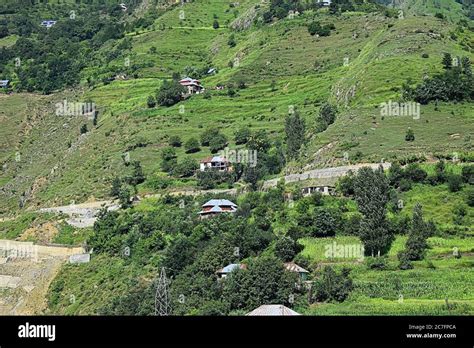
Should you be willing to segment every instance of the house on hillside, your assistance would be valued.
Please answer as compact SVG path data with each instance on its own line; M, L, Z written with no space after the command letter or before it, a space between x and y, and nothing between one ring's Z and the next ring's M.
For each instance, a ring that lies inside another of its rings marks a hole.
M270 305L263 305L246 314L248 316L298 316L302 314L300 314L283 305L274 304Z
M317 3L323 6L330 6L330 5L332 1L333 0L318 0Z
M203 92L204 88L199 80L190 78L191 77L187 77L183 79L178 82L183 86L187 88L188 92L187 94L199 94Z
M247 265L245 264L230 264L216 271L216 273L219 279L223 279L223 278L227 277L228 274L237 269L247 269Z
M291 272L293 272L298 273L300 281L306 281L310 272L293 262L286 262L288 263L284 263L284 265L285 269Z
M9 82L11 81L7 80L0 80L0 88L5 88L5 89L9 87Z
M225 199L212 199L202 205L202 209L199 213L202 219L208 218L223 213L235 213L237 210L237 205L230 201Z
M227 172L232 170L232 168L231 164L225 157L217 156L212 156L214 157L209 157L204 159L200 161L200 171L204 171L207 169L213 169L215 170Z
M47 28L50 28L55 25L57 21L53 20L43 20L40 25Z
M316 192L320 192L323 195L333 195L335 190L335 186L325 185L319 185L317 186L309 186L302 188L301 192L303 196L308 196Z

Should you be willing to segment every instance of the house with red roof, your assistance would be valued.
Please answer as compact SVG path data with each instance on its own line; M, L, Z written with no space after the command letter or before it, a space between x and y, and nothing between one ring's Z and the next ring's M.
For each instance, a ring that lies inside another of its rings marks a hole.
M199 94L203 92L204 88L199 80L188 77L187 77L183 79L178 82L183 86L187 88L188 92L187 94Z

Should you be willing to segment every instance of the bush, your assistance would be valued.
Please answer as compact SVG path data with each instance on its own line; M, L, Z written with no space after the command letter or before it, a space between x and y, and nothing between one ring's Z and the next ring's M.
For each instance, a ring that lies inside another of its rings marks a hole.
M200 151L199 141L195 138L194 137L187 140L184 145L185 151L187 153L194 153Z
M169 145L175 147L180 147L182 144L182 142L179 136L171 136L169 139Z
M465 200L467 205L471 207L474 207L474 188L472 187L471 187L467 190L466 194L466 198Z
M406 133L405 138L406 141L414 141L415 139L414 131L410 128L409 128Z
M227 139L223 134L219 133L218 132L209 142L209 146L211 153L215 153L224 148L225 148L228 143Z
M406 252L400 252L398 253L399 265L399 269L404 270L414 269L411 261Z
M246 144L248 141L251 135L251 132L249 128L247 127L243 127L239 129L234 133L234 138L235 142L237 145Z
M276 241L275 248L275 255L281 260L285 262L291 261L295 256L298 252L297 244L295 240L294 240L290 237L285 236L280 238Z
M87 124L83 124L80 129L80 134L84 134L88 132L88 129Z
M221 26L219 26L219 22L216 20L214 20L213 24L213 28L216 29L217 29Z
M474 165L470 164L472 165L466 165L462 167L462 171L461 173L463 180L465 183L474 184Z
M314 292L311 300L320 302L325 301L332 301L343 302L349 295L353 288L352 280L349 276L350 270L344 267L338 275L332 267L325 267L320 278L315 281L313 285Z
M175 174L181 177L188 177L192 176L199 167L197 161L189 157L186 157L180 162L178 164L175 171Z
M461 190L462 186L462 177L459 175L452 174L448 176L448 187L450 192L457 192Z
M154 97L152 96L148 96L147 100L147 104L148 108L154 108L156 105L156 101Z
M366 257L365 262L368 269L379 270L383 270L387 269L387 263L388 265L387 258L385 257Z

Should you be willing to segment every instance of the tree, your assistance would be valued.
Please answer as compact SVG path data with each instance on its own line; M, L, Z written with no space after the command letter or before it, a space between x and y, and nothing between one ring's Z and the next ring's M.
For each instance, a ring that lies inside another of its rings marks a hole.
M259 155L265 153L270 149L271 145L271 144L266 131L262 129L252 134L251 135L247 143L247 147L250 149L258 151Z
M349 295L353 288L352 280L349 275L351 269L343 268L339 274L330 266L327 266L323 269L321 277L316 280L313 285L313 294L311 300L320 302L325 301L332 301L343 302Z
M198 168L198 163L194 159L190 157L185 157L177 166L175 172L178 176L185 177L189 177L193 175Z
M156 101L154 97L150 95L151 96L148 96L147 100L147 104L148 108L154 108L156 105Z
M183 94L187 92L186 88L179 83L178 81L174 80L170 81L164 80L162 85L157 92L156 99L159 105L168 107L173 105L177 103L181 100Z
M120 191L119 196L119 202L122 209L126 209L130 207L131 207L131 195L130 190L126 187L123 186Z
M450 53L444 53L443 57L442 62L444 69L451 69L452 67L452 57Z
M287 262L292 260L296 255L299 251L298 249L297 242L293 239L292 238L287 236L283 236L276 241L275 246L275 254L278 258L284 262Z
M216 128L207 128L203 134L202 132L200 139L202 147L203 146L209 146L209 144L212 138L219 134L219 130Z
M415 139L414 131L410 128L408 128L408 129L405 136L405 140L408 141L414 141Z
M246 144L248 141L251 135L251 132L249 127L241 127L241 128L237 130L234 134L234 140L237 145Z
M387 253L394 238L393 233L389 230L386 218L386 207L389 200L389 186L382 167L376 170L367 167L363 167L358 171L354 181L354 197L358 205L359 212L363 215L360 225L359 233L364 246L366 255L375 255Z
M166 147L168 148L163 149L161 155L161 160L162 158L161 165L161 169L167 173L171 173L174 169L176 166L177 162L176 157L176 153L175 149L171 147Z
M187 140L184 145L185 151L187 153L194 153L200 151L200 148L198 140L196 138L192 137Z
M80 134L84 134L88 132L88 129L87 124L83 124L80 129Z
M408 238L405 247L405 251L406 255L398 257L402 263L404 257L411 261L423 259L424 253L427 247L428 247L426 239L431 235L431 231L429 231L427 223L423 219L423 214L421 205L417 203L413 210L413 215Z
M233 34L231 34L228 40L228 43L229 47L234 47L236 46L235 35Z
M305 138L305 124L304 119L300 118L299 113L295 111L291 116L291 114L286 117L285 124L285 134L287 146L287 154L290 159L294 159L298 157L299 151L304 142Z
M166 250L163 265L169 273L171 275L176 275L188 265L192 263L194 256L194 248L192 244L189 239L183 236L177 236Z
M110 196L114 197L118 197L120 193L121 185L121 181L119 177L115 177L112 183L111 191L110 192Z
M335 121L336 117L336 108L330 104L329 103L325 103L320 109L319 114L320 130L324 130Z
M463 181L461 175L451 174L448 176L448 187L450 192L457 192L461 190Z
M182 144L181 138L179 136L175 135L176 136L171 136L169 139L169 145L175 147L180 147Z
M289 272L285 270L281 261L273 257L260 257L249 262L247 270L236 270L230 273L225 279L223 292L224 298L228 299L232 309L241 309L250 310L264 304L274 303L287 305L291 305L291 296L294 292L294 285L297 281L297 276L294 272Z
M462 178L465 183L474 184L474 165L470 164L472 165L465 165L462 167L461 174Z
M313 236L318 237L323 237L334 236L340 225L341 221L341 217L339 213L333 209L322 207L318 207L315 211L314 222L313 226L314 226Z
M225 148L228 143L226 136L220 133L219 133L214 136L214 137L210 139L209 144L209 146L211 153L215 153L224 148Z
M139 161L133 161L132 164L133 165L132 172L131 176L127 178L127 182L131 185L135 187L139 184L144 182L145 180L145 176L143 172L143 170Z

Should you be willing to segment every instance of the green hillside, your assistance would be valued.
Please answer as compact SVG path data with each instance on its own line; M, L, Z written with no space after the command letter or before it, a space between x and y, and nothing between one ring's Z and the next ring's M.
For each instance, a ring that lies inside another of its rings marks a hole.
M336 315L473 314L474 308L472 289L473 243L472 175L474 123L472 63L474 59L474 32L468 8L455 1L422 0L382 1L337 0L331 7L316 6L312 1L202 0L184 1L130 1L126 11L111 1L77 4L73 1L52 1L23 8L0 6L0 80L10 79L10 87L0 91L0 238L18 238L24 230L48 220L58 223L60 233L48 242L94 246L91 264L64 266L49 290L47 314L151 314L152 282L159 267L169 267L174 278L171 290L175 300L185 291L190 302L176 303L175 314L243 314L259 301L250 298L243 304L228 294L241 289L216 287L215 271L229 263L245 261L257 269L274 266L278 241L287 237L302 244L290 259L309 269L311 279L317 283L326 264L338 271L349 266L354 287L345 301L315 299L309 304L304 294L298 292L296 302L285 303L307 315ZM328 261L322 250L330 243L358 244L365 242L359 234L361 215L350 177L338 183L336 197L300 197L304 182L259 192L263 181L291 174L341 165L382 162L401 163L401 173L387 171L387 206L385 231L394 236L382 259ZM123 209L101 217L95 227L81 230L35 212L40 208L119 198ZM242 164L226 177L205 180L195 170L199 161L224 149L258 150L258 167ZM402 264L416 204L420 203L430 233L423 258ZM196 217L201 205L210 198L229 198L240 206L236 217L202 221ZM186 76L199 79L205 92L182 97L170 106L160 105L160 93ZM418 103L419 115L383 115L383 103ZM64 115L57 108L64 103L93 103L96 113ZM201 139L206 133L222 141L215 152ZM205 189L239 189L234 196L206 194ZM194 198L173 197L166 194L202 190ZM42 19L59 20L49 30L39 25ZM327 108L334 110L334 119L328 122L322 116ZM130 245L133 257L124 260L121 249ZM128 195L138 195L143 201L131 207ZM110 193L113 181L121 180L119 193ZM272 268L282 285L292 281ZM134 308L126 305L136 298L145 299ZM250 134L240 142L236 132L244 130ZM231 252L236 246L244 251L236 258ZM293 155L290 151L291 141L300 145ZM288 296L285 288L272 301ZM68 294L74 294L79 301L70 304ZM187 148L193 138L199 143L193 149ZM453 255L453 247L462 255Z

